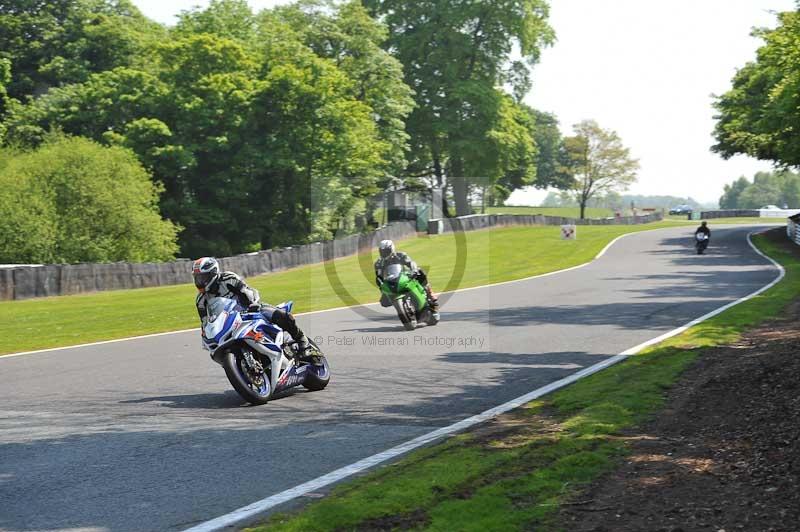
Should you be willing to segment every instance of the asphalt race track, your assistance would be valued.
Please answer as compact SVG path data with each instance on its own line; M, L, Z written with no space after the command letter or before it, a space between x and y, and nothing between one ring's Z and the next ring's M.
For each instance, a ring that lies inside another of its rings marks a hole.
M745 237L754 227L715 228L708 255L694 255L689 227L642 232L622 238L592 265L552 276L455 293L445 304L440 325L406 333L391 309L369 308L384 315L372 321L349 309L300 316L301 324L329 355L333 373L331 385L322 392L297 391L261 407L244 407L221 370L200 348L199 333L184 333L0 359L0 530L177 530L203 522L514 398L670 330L761 287L776 277L776 269L749 247Z

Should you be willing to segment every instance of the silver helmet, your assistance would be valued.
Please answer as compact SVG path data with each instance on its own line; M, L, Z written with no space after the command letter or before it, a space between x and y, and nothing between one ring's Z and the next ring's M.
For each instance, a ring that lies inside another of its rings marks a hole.
M390 256L395 253L395 246L392 240L387 239L380 242L378 247L381 258L386 258Z
M212 257L203 257L194 261L192 271L195 287L201 292L207 291L211 285L217 281L220 276L220 269L218 261Z

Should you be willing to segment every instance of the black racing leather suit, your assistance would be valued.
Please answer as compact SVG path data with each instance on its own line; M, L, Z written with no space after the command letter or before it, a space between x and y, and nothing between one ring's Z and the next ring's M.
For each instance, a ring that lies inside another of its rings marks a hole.
M205 320L208 299L215 297L222 297L236 300L240 306L246 309L257 305L265 319L274 323L290 334L294 340L304 345L307 341L306 336L296 323L294 316L290 313L267 304L261 303L259 292L245 283L239 276L232 272L222 272L218 280L208 287L205 292L198 294L196 301L197 310L201 321Z

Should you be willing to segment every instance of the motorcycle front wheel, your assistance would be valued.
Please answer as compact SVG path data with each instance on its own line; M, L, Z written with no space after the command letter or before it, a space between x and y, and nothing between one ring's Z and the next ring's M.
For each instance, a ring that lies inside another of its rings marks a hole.
M411 331L416 328L417 322L414 310L409 298L408 296L398 299L394 299L393 304L401 322L406 330Z
M237 353L229 352L222 358L222 365L229 380L232 386L243 399L255 405L262 405L267 403L271 394L271 386L269 376L266 372L262 371L260 375L255 375L252 370L248 367L243 355Z

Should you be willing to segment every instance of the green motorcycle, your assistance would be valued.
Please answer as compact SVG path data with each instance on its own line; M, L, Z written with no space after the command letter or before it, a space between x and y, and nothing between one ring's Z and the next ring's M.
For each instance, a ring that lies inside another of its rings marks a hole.
M424 288L418 280L410 276L408 271L400 264L392 264L387 266L380 287L382 295L389 300L396 310L399 318L406 330L414 330L420 322L435 326L439 321L439 313L431 310Z

